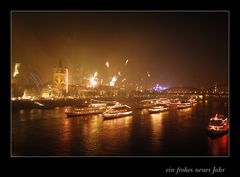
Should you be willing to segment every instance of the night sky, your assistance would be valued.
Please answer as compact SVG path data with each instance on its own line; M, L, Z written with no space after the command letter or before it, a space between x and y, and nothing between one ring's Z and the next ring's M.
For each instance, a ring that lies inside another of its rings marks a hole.
M119 80L125 77L129 83L131 82L138 83L141 79L151 85L159 83L164 86L195 86L193 87L213 85L216 82L224 84L228 83L228 16L227 12L196 12L192 13L174 12L110 12L77 12L60 12L41 12L12 12L12 65L13 69L16 62L21 63L22 68L28 68L29 72L36 70L44 83L52 79L52 68L58 65L59 60L62 60L63 66L67 66L69 69L71 83L78 83L79 75L81 68L87 73L99 72L97 76L106 78L116 75L119 70L122 75ZM108 71L105 65L107 61L111 64ZM147 82L147 71L151 76ZM129 61L127 66L124 65L127 58Z

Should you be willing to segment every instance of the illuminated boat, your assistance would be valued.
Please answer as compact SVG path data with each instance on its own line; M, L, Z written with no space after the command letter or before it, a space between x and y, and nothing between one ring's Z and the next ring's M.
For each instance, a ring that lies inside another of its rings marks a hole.
M158 101L159 104L161 104L169 106L171 103L170 99L166 98L160 98Z
M104 118L105 119L118 118L127 116L132 115L132 112L131 107L127 106L129 105L123 105L118 103L116 104L104 112L102 114Z
M68 116L66 117L81 116L88 115L99 114L103 113L106 109L107 108L107 104L103 103L93 103L88 106L86 107L74 107L70 109L66 109L65 112L65 114Z
M169 110L169 107L165 105L158 105L156 106L155 106L151 108L148 109L148 112L151 113L157 113L167 111Z
M177 103L177 108L179 109L183 109L188 108L194 106L192 105L194 104L189 101L181 101Z
M142 100L140 103L140 108L144 109L145 108L149 108L154 106L158 104L159 103L159 99L149 99L147 100Z
M197 104L197 100L194 98L190 98L188 101L192 103L193 105Z
M215 117L211 118L210 117L210 121L208 127L208 131L210 135L221 135L227 132L229 128L228 119L229 118L226 118L222 115L220 115L216 114Z
M175 99L170 99L170 106L174 106L178 104L180 100L178 99L180 98L173 98Z

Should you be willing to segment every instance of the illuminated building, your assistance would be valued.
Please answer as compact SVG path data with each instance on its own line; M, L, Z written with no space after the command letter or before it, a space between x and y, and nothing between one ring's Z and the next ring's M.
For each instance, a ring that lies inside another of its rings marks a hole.
M41 97L45 98L49 98L51 95L51 89L47 87L43 88L42 87L41 93Z
M62 63L63 62L59 61L59 66L55 68L54 67L53 78L53 95L58 96L56 97L61 97L69 95L68 94L68 70L65 66L65 68L62 67Z

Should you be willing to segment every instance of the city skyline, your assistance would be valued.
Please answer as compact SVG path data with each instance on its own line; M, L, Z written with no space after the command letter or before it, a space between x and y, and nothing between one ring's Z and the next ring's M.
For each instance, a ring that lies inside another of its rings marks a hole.
M97 71L100 78L109 79L115 75L120 71L122 79L127 78L127 82L139 82L142 78L147 80L149 75L148 85L154 85L158 83L168 86L205 86L210 85L215 82L228 84L228 12L207 12L203 13L197 12L192 13L142 12L135 13L131 12L97 12L70 12L66 13L56 12L12 12L12 68L14 68L15 63L19 63L26 68L34 69L39 72L41 77L44 82L51 80L52 68L57 65L59 60L63 60L63 66L69 67L69 76L73 77L78 74L81 67L89 73L93 74ZM70 83L78 82L76 78L71 78ZM110 67L106 68L106 62L109 62Z

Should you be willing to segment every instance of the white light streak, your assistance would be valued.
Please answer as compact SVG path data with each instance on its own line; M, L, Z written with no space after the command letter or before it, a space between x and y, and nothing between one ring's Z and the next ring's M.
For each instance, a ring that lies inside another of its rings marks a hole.
M123 78L121 82L124 83L122 82L126 81L126 78L124 78L124 80Z
M109 62L106 62L106 67L109 68Z
M15 68L13 76L14 77L19 74L18 67L19 69L20 63L16 63L15 66Z

